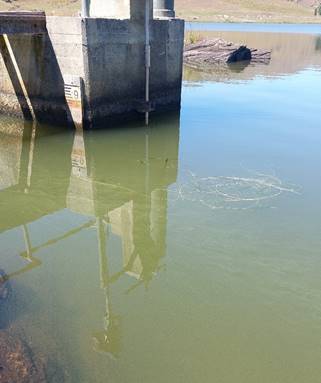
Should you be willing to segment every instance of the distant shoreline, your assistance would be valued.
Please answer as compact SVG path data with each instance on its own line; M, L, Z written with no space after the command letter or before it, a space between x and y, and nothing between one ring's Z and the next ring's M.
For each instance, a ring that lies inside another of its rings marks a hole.
M320 25L320 34L321 32L321 17L318 22L308 21L303 22L301 21L296 21L298 22L285 20L283 21L276 21L272 20L272 21L250 20L221 21L214 19L213 20L209 19L188 19L186 18L184 19L187 24L190 23L196 24L209 23L226 25L231 24L262 24L271 25L275 24L286 25ZM180 18L182 17L178 16L176 17Z
M321 17L316 17L312 17L306 20L298 19L295 20L291 19L244 19L240 18L240 19L235 18L231 19L223 20L220 18L203 18L185 17L178 14L177 17L182 18L188 23L190 22L195 23L209 23L232 24L242 23L247 24L294 24L292 25L301 24L307 24L320 25L320 34L321 32Z
M231 12L223 13L215 13L209 12L208 14L191 12L185 10L177 11L176 13L178 18L184 18L188 22L204 22L227 23L244 23L281 24L320 24L321 28L321 16L315 16L311 8L307 13L305 8L305 12L302 14L285 13L285 12L280 13L272 12L271 13L247 12L242 11L238 12Z

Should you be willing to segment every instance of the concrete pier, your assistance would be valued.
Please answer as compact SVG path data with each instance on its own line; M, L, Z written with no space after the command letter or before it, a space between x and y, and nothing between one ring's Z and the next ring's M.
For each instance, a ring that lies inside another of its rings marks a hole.
M154 0L154 17L165 18L169 17L170 18L174 18L175 16L174 4L174 0Z
M156 18L151 0L150 3L149 41L151 54L150 61L150 105L146 106L145 97L146 89L146 9L140 0L130 0L111 1L93 0L83 7L83 12L89 12L88 17L46 17L38 21L37 30L34 34L30 23L30 33L18 28L21 23L15 23L16 31L12 30L0 20L0 112L22 116L27 119L33 118L40 122L63 124L75 123L90 127L106 124L110 121L136 118L148 108L155 110L178 109L180 105L181 95L182 65L184 30L184 21L170 17ZM24 29L29 26L24 17Z

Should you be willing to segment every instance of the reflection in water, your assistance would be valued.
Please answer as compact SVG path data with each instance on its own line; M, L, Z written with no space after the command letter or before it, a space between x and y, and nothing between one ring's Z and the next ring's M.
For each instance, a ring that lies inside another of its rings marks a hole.
M316 42L315 47L316 51L321 51L321 36L317 36L319 37L316 37Z
M113 310L111 286L125 276L132 278L132 284L127 289L127 295L142 285L147 289L155 276L164 268L163 258L166 254L167 199L167 187L176 180L177 174L179 127L179 118L175 116L170 124L163 127L161 121L149 128L124 129L102 133L102 140L96 140L99 132L85 133L81 130L71 133L65 134L64 140L56 140L54 131L48 131L46 127L25 123L24 128L13 122L12 133L8 131L9 123L4 124L6 132L2 134L0 143L6 148L0 152L1 175L0 186L0 232L20 228L20 232L13 231L24 239L25 249L20 254L26 265L9 273L9 278L15 278L47 262L36 257L38 253L89 228L95 228L97 235L98 258L100 273L100 286L105 295L105 315L102 329L93 333L95 350L106 352L115 357L119 356L121 335L120 318ZM45 216L67 209L86 218L86 222L55 237L42 238L41 244L33 245L29 231L29 225ZM119 270L112 272L109 266L108 242L111 235L119 237L122 243L121 266ZM58 154L54 162L49 160L52 156L51 150ZM46 147L49 137L51 142L50 147Z
M41 261L34 256L38 251L57 242L72 233L66 233L62 238L50 239L41 245L36 247L32 246L28 229L28 224L48 214L61 209L64 204L64 194L67 190L66 185L60 183L68 166L67 159L62 157L53 163L48 160L46 148L42 145L37 145L40 141L43 134L36 123L18 123L14 120L9 119L2 124L0 135L1 150L0 155L1 170L0 187L0 231L2 232L20 227L26 250L21 253L21 257L28 263L22 270L13 272L8 276L12 278L41 265ZM71 143L67 141L59 146L63 153ZM48 174L55 174L54 178L43 178Z
M177 171L178 147L178 120L176 128L171 127L166 134L155 127L151 129L133 131L132 145L128 148L128 142L123 140L122 134L110 136L108 140L101 143L90 134L85 138L84 133L80 130L76 131L72 152L72 168L70 184L67 199L67 207L82 214L95 216L99 249L100 271L101 288L105 290L106 300L106 311L104 331L95 335L96 349L108 352L115 356L119 353L120 331L119 317L113 313L110 294L110 284L115 282L124 274L130 275L137 281L128 289L128 293L142 284L147 288L154 275L162 269L161 262L166 250L167 186L176 181ZM110 274L106 249L107 234L109 230L121 238L122 244L123 268L115 274Z
M234 72L239 73L243 72L250 64L250 61L242 61L244 62L228 63L227 65L230 71Z
M272 51L272 56L270 64L253 64L236 67L218 66L207 71L194 70L185 66L184 77L187 82L198 82L207 81L226 82L242 80L251 80L257 76L274 77L296 73L308 67L321 68L321 57L319 52L320 36L316 35L300 34L257 33L235 32L218 32L202 31L200 35L212 38L221 38L225 40L243 44L253 48Z

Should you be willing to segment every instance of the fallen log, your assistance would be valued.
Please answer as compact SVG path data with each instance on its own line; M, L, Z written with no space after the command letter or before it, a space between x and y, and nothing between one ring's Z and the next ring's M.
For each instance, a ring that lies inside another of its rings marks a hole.
M219 64L232 64L238 62L247 62L268 64L271 59L271 51L254 49L248 47L244 45L238 45L218 38L216 39L204 40L194 43L186 44L184 51L184 62L185 64L199 68L204 67L210 67Z

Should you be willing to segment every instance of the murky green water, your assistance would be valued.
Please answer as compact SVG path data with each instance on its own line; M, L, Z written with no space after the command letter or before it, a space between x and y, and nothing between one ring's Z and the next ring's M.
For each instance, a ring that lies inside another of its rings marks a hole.
M242 40L253 46L273 48L272 62L268 65L241 67L218 73L202 73L186 69L181 114L154 118L149 129L138 125L85 133L29 124L0 116L0 267L10 275L13 289L10 310L1 314L2 327L11 326L22 331L36 353L47 358L48 382L177 383L185 382L254 383L318 383L321 375L321 150L320 98L321 70L320 38L311 35L223 32L222 37L235 41Z

